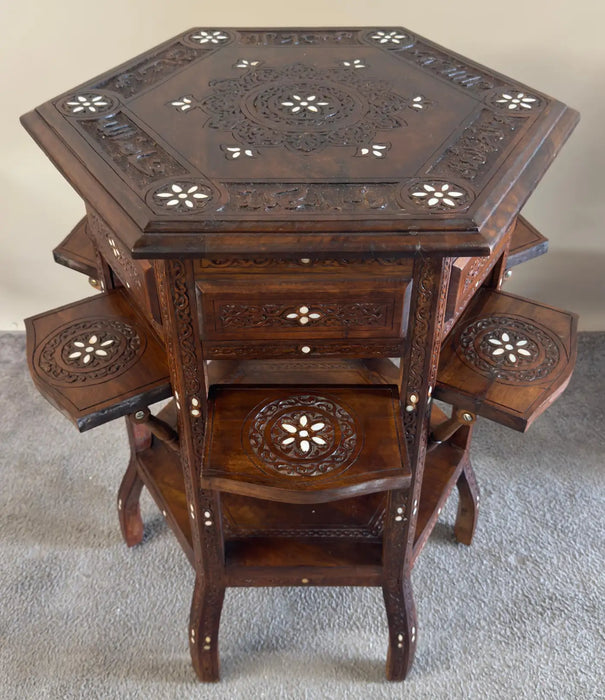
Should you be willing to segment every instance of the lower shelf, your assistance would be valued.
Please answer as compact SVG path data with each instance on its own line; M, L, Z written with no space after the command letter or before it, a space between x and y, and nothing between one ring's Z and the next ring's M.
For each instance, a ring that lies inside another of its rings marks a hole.
M381 560L380 515L384 502L375 494L333 503L303 506L236 497L226 494L224 513L245 512L247 521L241 531L227 534L226 553L226 572L229 586L274 586L343 584L354 585L381 585ZM152 447L138 454L141 477L176 536L189 560L193 563L193 549L183 476L178 455L155 439ZM414 562L431 533L464 465L465 451L445 442L428 452L426 460L413 553ZM270 535L267 524L284 522L284 507L291 510L308 509L306 516L311 517L318 523L330 523L328 528L305 529L300 514L291 513L287 523L299 524L298 533L294 527L284 536ZM159 416L168 422L174 423L174 408L170 404ZM433 406L433 421L440 422L446 418L443 412ZM346 533L339 525L341 514L343 524L349 520ZM351 525L350 518L352 512L358 523ZM229 498L240 498L238 503L229 502ZM231 524L224 522L228 531Z

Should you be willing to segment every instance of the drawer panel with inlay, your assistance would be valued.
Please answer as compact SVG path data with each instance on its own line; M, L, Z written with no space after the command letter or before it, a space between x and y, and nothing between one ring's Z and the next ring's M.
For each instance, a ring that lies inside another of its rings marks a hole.
M246 278L224 277L197 281L202 332L205 339L212 341L293 341L319 339L398 339L405 335L409 302L410 280L406 278L363 277L347 279L340 277L303 278L250 276Z

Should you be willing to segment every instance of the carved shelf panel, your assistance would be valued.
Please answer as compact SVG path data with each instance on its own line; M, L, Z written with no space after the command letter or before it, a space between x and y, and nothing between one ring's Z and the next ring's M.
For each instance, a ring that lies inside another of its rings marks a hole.
M400 411L395 387L362 385L353 387L325 386L275 387L252 385L214 385L209 392L209 432L201 484L226 492L291 503L320 503L406 486L410 480Z
M577 336L577 315L505 293L481 289L459 320L442 348L435 397L522 431L554 401L568 384L575 363Z

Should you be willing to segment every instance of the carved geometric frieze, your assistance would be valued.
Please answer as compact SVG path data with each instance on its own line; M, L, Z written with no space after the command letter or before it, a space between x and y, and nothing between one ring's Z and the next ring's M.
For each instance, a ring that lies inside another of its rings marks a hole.
M242 430L242 443L248 455L261 471L277 473L287 476L319 477L331 473L344 471L354 463L363 445L363 436L351 413L333 400L314 394L301 394L260 404L253 409Z
M472 320L461 331L457 348L457 354L464 362L480 373L510 384L520 384L540 381L548 377L558 365L561 355L560 343L551 331L524 319L503 315L495 314L489 317Z

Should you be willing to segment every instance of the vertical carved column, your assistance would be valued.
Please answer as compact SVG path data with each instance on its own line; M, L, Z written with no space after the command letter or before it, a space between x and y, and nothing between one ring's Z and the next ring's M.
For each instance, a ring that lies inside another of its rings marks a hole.
M436 258L416 258L414 270L414 286L406 351L402 360L400 396L409 458L412 471L412 484L408 491L391 491L385 519L383 554L384 581L383 592L389 627L389 647L387 663L387 677L391 680L401 680L405 678L413 661L417 635L417 623L410 578L415 528L417 518L428 433L430 413L430 398L436 379L441 333L444 319L447 290L452 260Z
M179 439L187 502L192 534L196 580L190 615L189 636L190 650L194 667L201 680L209 681L218 680L219 674L218 647L218 632L224 592L224 557L220 501L216 493L200 490L200 479L207 412L207 383L196 309L193 269L189 261L170 260L156 262L156 273L161 301L163 320L166 331L168 357L178 415Z

